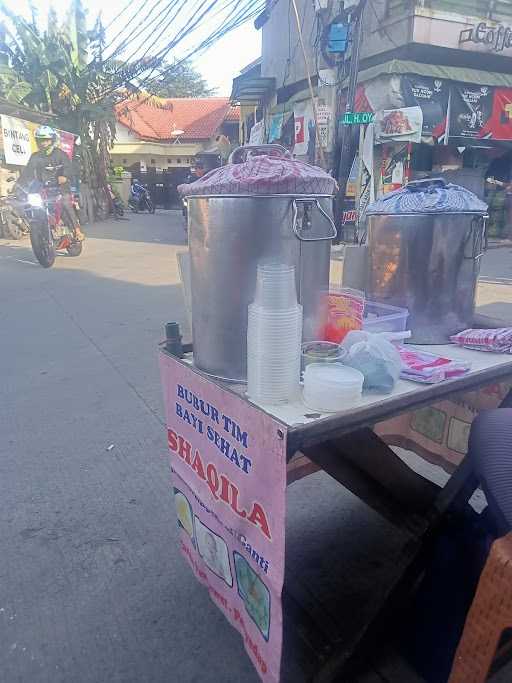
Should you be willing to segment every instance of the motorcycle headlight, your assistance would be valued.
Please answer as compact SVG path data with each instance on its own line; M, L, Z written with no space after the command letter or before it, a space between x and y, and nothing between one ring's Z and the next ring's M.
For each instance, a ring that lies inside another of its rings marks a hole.
M30 205L34 207L41 208L43 205L43 200L41 195L37 193L29 193L27 197L27 200Z

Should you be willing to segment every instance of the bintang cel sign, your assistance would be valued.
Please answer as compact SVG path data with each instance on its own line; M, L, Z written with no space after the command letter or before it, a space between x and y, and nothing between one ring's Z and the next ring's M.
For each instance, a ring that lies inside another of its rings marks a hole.
M499 52L512 47L512 27L501 24L496 26L489 25L485 22L482 22L469 28L461 31L459 37L459 44L469 43L482 44L487 47L490 51Z

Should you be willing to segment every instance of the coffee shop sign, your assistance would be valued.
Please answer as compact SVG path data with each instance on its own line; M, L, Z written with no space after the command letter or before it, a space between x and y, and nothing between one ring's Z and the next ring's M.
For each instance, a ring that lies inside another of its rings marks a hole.
M471 42L477 44L483 44L488 47L491 51L500 52L507 48L512 48L512 27L503 25L491 26L484 22L480 22L479 24L471 26L470 28L462 30L459 37L459 44Z

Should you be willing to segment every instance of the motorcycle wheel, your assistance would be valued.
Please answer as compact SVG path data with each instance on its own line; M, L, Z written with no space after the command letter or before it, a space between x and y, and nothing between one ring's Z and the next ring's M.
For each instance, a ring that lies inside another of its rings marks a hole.
M30 239L33 252L41 266L45 268L50 268L55 263L56 251L53 242L48 239L46 226L39 228L32 226L30 234Z
M116 206L115 212L118 217L123 217L124 215L124 207L120 206L118 206L117 208Z
M72 242L68 248L67 247L67 252L69 256L73 257L77 257L81 255L83 248L83 244L80 240L76 242Z
M154 214L155 212L155 207L151 200L150 199L146 199L146 205L149 213Z

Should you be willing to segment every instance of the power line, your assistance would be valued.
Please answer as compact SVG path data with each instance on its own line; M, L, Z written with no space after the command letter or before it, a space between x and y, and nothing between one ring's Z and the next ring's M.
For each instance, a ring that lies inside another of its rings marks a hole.
M150 73L139 85L139 89L150 87L152 83L156 82L163 77L171 72L190 58L206 49L230 32L250 19L256 17L263 10L265 5L264 0L254 0L242 2L242 0L237 0L237 2L230 2L222 8L224 11L234 4L236 5L234 9L239 11L235 15L231 14L229 19L219 26L201 41L198 45L191 49L180 59L168 67L162 70L155 76L151 77L152 73L158 68L158 64L153 66ZM182 29L174 41L161 52L157 53L160 64L174 46L189 34L193 28L197 25L198 21ZM135 107L141 106L152 96L148 93L147 97L143 98ZM214 14L217 16L222 15L222 11L220 10Z

